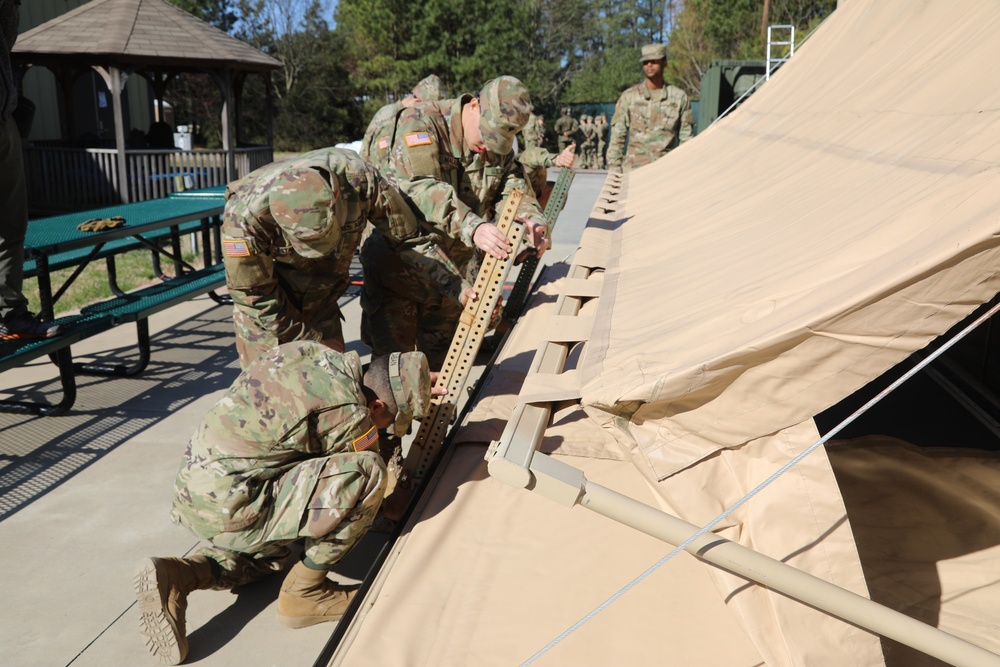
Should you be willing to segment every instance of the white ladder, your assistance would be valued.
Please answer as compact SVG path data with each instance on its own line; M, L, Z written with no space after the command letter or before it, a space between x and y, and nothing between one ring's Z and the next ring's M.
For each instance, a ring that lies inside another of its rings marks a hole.
M772 72L779 66L785 62L794 55L795 43L795 25L769 25L767 32L767 53L766 74L765 79L769 79ZM773 56L773 47L779 47L784 46L789 47L787 54L782 57ZM787 41L777 41L775 32L782 34L787 34Z

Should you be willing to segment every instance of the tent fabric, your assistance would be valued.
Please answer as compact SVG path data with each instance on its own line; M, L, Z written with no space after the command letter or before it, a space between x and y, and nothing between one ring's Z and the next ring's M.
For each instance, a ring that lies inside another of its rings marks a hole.
M591 277L600 295L585 302L579 316L594 324L590 332L575 331L563 378L530 377L532 352L544 343L563 277L545 285L516 329L456 440L463 443L442 472L342 664L518 665L664 554L665 546L603 518L485 479L484 444L498 438L518 401L557 400L541 449L582 470L588 479L704 526L820 438L812 418L919 350L1000 291L1000 188L995 187L1000 153L1000 75L988 68L999 50L1000 5L984 0L845 0L793 58L735 112L658 162L607 182L574 258L575 265L599 268ZM816 450L716 526L718 534L996 651L998 510L994 457L922 454L902 443L867 440ZM940 664L832 617L708 566L681 554L560 644L536 664L658 664L897 667Z
M581 368L583 403L589 411L623 414L641 402L628 427L660 479L727 447L794 425L840 400L933 339L1000 290L1000 240L998 236L1000 137L1000 75L983 66L999 54L1000 5L972 0L925 2L855 0L843 3L780 70L736 111L663 159L629 174L625 180L595 332Z
M665 554L668 545L579 507L570 509L488 478L483 446L458 446L419 516L407 532L406 541L382 587L376 604L368 611L349 646L342 647L334 663L354 667L466 667L506 667L522 664L615 594ZM692 556L681 554L539 657L533 664L593 667L664 664L749 667L761 665L761 658L733 621L702 568ZM658 500L629 462L561 456L582 467L590 479L655 505Z

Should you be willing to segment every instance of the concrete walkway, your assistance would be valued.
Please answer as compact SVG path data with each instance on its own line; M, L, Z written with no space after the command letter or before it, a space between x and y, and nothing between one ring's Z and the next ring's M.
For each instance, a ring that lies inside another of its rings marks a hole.
M174 478L189 437L202 417L239 374L229 310L203 296L150 318L153 357L146 371L134 378L79 377L76 403L68 415L40 417L0 413L0 588L6 597L0 611L0 664L21 667L155 665L138 632L138 615L131 584L135 563L145 556L182 556L198 548L198 539L168 520ZM282 577L275 577L233 592L197 591L189 597L188 627L191 650L187 663L212 667L233 665L311 667L333 630L329 623L292 631L275 621L275 601ZM542 263L552 263L570 257L605 177L601 171L576 175L569 202L554 233L554 246ZM59 400L61 391L54 367L44 359L0 375L0 393L11 397ZM72 347L75 359L135 358L135 327L123 326ZM342 563L335 576L344 581L357 580L365 571L365 558L377 545L378 536L371 536ZM357 341L360 310L355 294L342 299L348 347L365 356L368 351Z

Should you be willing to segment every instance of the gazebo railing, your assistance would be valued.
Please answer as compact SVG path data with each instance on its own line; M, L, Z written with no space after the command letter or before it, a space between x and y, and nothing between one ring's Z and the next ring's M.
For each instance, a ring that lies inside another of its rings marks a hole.
M33 210L51 211L81 209L112 205L120 202L118 166L115 149L26 146L24 150L25 169L28 191L29 207ZM226 184L226 153L222 150L201 150L191 151L167 149L159 150L126 150L127 185L129 201L140 201L164 197L174 191L216 186ZM236 179L273 161L273 149L269 145L235 149Z

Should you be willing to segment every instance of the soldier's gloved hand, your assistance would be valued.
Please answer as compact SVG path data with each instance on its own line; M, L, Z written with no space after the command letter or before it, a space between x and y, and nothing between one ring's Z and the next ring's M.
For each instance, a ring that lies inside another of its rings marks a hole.
M113 229L124 225L126 220L121 216L115 216L107 218L98 218L90 219L78 225L78 229L82 231L100 231L108 229Z
M484 222L477 227L473 233L473 241L476 247L485 252L498 259L506 259L509 254L514 251L506 236L493 224Z

